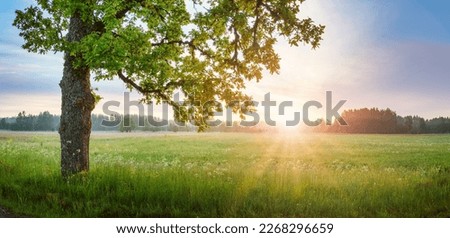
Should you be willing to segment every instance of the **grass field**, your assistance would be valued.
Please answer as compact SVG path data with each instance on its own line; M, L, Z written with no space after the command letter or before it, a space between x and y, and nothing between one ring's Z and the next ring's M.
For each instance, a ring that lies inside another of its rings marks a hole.
M64 181L59 176L59 143L57 134L10 134L4 131L0 136L0 204L19 215L38 217L450 217L450 135L316 135L250 134L173 134L169 135L119 134L93 135L91 143L91 171Z

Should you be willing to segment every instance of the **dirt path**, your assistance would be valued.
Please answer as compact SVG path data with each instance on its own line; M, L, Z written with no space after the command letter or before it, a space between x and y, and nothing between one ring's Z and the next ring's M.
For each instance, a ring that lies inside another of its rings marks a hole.
M0 218L11 218L16 217L14 216L5 209L4 208L0 206Z

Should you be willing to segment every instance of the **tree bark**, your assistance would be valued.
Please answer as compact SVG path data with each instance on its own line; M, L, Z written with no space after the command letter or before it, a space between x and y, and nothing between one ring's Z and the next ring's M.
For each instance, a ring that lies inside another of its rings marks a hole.
M61 172L63 177L66 178L72 175L80 172L89 170L89 144L91 129L91 113L95 105L95 100L91 92L90 77L90 69L82 64L82 55L72 55L66 51L63 75L60 85L62 94L61 121L59 130L61 146ZM67 39L70 42L78 42L89 33L89 27L81 18L79 14L75 14L71 17Z

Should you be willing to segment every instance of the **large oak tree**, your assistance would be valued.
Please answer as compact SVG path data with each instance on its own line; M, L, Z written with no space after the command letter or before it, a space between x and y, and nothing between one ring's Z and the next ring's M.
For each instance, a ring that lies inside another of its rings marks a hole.
M62 107L60 128L61 154L61 170L64 177L89 169L89 143L91 128L91 114L96 102L96 97L91 88L91 74L95 80L110 80L117 76L132 90L138 90L143 96L143 101L168 102L174 109L176 119L181 121L192 120L203 130L207 120L221 107L183 107L187 105L201 105L206 102L221 101L238 113L244 113L251 108L249 104L240 105L235 103L248 101L252 98L242 92L246 81L261 79L264 70L276 74L279 70L279 57L273 48L278 39L284 37L292 47L302 43L309 44L314 48L318 47L325 26L315 24L310 18L299 18L302 1L288 0L140 0L37 0L36 5L17 11L13 25L19 28L25 42L23 47L29 51L44 54L48 52L63 52L65 61L63 75L60 85L62 94ZM172 101L172 94L179 89L185 97L183 104Z

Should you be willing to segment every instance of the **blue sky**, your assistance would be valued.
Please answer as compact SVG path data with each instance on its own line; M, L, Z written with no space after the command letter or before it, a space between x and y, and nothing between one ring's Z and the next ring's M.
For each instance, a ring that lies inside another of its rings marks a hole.
M450 116L450 11L450 1L440 0L398 0L394 1L352 0L341 1L321 0L306 0L301 16L309 16L317 22L327 26L322 45L318 50L312 51L307 45L291 49L281 39L277 49L281 58L281 73L277 75L266 75L260 84L249 83L248 91L258 100L267 92L271 92L276 100L291 100L299 105L306 100L323 100L326 91L332 90L336 99L347 99L346 108L372 107L391 108L401 115L419 115L429 118L440 116ZM22 41L16 29L11 26L15 9L22 9L34 1L28 0L2 1L0 7L0 116L13 116L23 110L32 113L48 110L57 115L60 111L60 95L58 83L62 77L62 54L37 55L28 53L20 48ZM105 82L93 82L94 86L99 88L99 93L107 100L120 100L125 87L117 80ZM94 112L101 113L101 102Z

